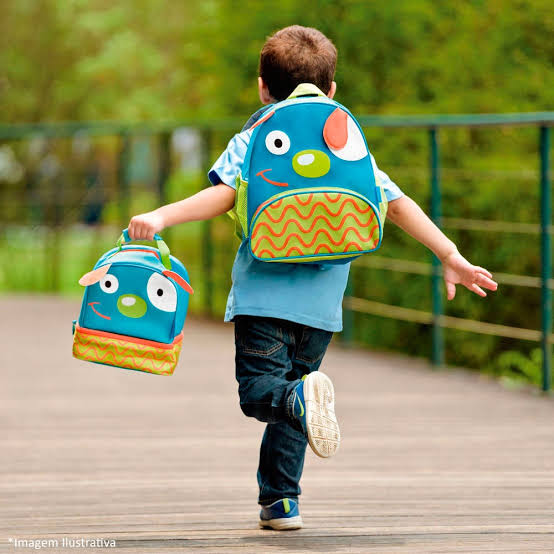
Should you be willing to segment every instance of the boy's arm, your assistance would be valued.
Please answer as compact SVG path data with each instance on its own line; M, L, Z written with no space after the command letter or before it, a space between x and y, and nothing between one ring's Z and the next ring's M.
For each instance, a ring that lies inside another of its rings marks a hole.
M221 183L202 190L196 194L183 200L163 206L153 211L132 217L128 226L128 232L131 239L136 240L152 240L154 235L167 227L186 222L205 220L227 212L235 205L235 189L225 184Z
M498 284L492 280L492 275L484 268L470 264L458 251L455 244L443 234L414 201L407 196L403 196L390 202L387 215L390 220L427 247L442 261L448 300L454 299L455 293L455 284L461 284L473 292L481 296L487 296L481 287L495 291Z

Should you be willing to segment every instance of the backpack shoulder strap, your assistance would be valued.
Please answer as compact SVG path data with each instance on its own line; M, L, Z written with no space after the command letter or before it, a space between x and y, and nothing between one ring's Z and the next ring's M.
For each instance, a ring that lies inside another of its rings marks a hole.
M261 108L257 110L254 114L252 114L243 127L241 131L242 132L249 129L251 127L260 119L267 110L271 108L274 104L268 104L270 105L265 105Z
M250 141L246 153L241 172L236 177L236 186L237 196L235 206L230 210L227 213L235 223L235 234L241 241L244 235L243 226L245 223L241 222L241 215L239 215L238 196L238 191L243 181L242 178L246 167L249 162L252 141ZM241 130L241 133L249 129L259 121L267 110L271 108L273 104L263 106L251 115Z

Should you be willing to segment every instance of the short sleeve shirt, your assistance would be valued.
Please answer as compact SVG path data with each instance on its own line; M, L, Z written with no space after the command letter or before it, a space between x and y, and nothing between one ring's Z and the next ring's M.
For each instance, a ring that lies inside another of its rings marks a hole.
M249 251L247 240L243 240L238 249L232 269L232 285L226 306L225 321L232 321L236 315L249 315L270 317L283 319L330 331L342 331L342 302L348 278L350 263L340 264L311 264L289 263L274 264L256 260ZM214 185L223 183L235 189L235 179L242 165L249 144L250 134L247 130L237 134L229 141L228 146L213 165L208 174L210 182ZM386 173L378 169L372 155L371 160L375 171L379 176L389 202L403 196L402 192Z

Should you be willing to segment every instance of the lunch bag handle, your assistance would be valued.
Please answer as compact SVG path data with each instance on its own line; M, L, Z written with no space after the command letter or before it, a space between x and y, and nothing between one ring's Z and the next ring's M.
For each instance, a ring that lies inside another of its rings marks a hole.
M162 262L165 267L169 270L171 270L170 249L159 234L155 234L153 239L160 253ZM121 250L123 245L130 242L134 242L129 236L127 228L123 230L116 244L119 251Z

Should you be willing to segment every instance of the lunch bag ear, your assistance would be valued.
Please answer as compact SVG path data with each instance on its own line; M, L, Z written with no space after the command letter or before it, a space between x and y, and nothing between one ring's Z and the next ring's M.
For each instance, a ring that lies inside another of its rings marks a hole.
M109 264L93 270L83 275L78 281L80 285L85 286L89 286L98 282L107 274L112 264Z
M163 275L173 280L187 292L190 294L194 294L194 291L189 283L182 277L173 271L167 270L163 271Z

